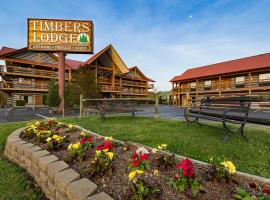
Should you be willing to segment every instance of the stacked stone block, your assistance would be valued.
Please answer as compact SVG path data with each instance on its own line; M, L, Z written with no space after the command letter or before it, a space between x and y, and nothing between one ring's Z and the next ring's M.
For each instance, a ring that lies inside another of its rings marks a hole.
M26 142L19 137L20 133L24 130L24 127L13 132L7 139L5 150L5 156L10 160L16 163L26 170L35 180L36 182L41 188L47 198L53 200L113 200L110 196L103 192L97 194L97 185L86 178L80 178L80 174L70 168L68 164L63 161L59 161L59 158L47 151L42 149L34 144Z

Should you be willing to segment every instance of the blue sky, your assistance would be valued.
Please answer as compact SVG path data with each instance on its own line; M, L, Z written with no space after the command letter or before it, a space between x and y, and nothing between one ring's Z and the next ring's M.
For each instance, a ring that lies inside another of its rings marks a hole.
M46 18L82 19L94 21L95 52L112 43L127 65L131 67L137 65L148 76L156 81L157 90L169 90L171 86L169 80L174 76L180 74L189 68L262 53L270 52L270 0L221 0L217 1L203 0L100 0L93 1L89 0L15 0L11 1L1 0L0 13L0 46L8 46L16 48L26 47L27 17ZM74 55L68 54L69 58L84 60L91 55Z

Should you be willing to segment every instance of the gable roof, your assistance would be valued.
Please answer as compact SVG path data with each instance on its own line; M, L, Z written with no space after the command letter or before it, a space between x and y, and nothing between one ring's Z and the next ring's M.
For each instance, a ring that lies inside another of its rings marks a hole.
M17 49L7 47L3 46L0 51L0 56L4 54L10 53L17 50Z
M139 73L142 78L143 79L151 82L155 82L155 81L151 79L144 75L142 71L136 66L129 68L129 70L130 72L135 71Z
M262 54L234 60L227 61L219 63L204 66L190 69L186 70L185 72L178 76L173 77L170 81L171 82L178 81L191 80L189 79L201 78L211 76L221 75L233 73L243 72L252 70L269 68L270 66L270 53L265 53L267 54Z
M109 45L95 54L86 61L84 63L82 67L88 65L92 63L97 59L102 56L106 51L108 54L117 66L120 69L121 73L125 73L129 72L128 68L122 59L112 45L111 44Z

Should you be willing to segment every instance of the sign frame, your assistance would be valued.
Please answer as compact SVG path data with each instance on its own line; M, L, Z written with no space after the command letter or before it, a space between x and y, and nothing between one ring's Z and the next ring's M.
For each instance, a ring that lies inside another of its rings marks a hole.
M92 20L81 20L71 19L73 20L65 19L55 19L43 18L27 18L27 50L37 52L45 52L50 53L61 52L75 54L93 54L94 52L94 25ZM90 44L91 50L87 51L75 51L63 49L64 50L59 49L61 50L55 49L51 50L47 49L42 50L40 49L33 49L29 48L30 44L29 37L29 25L31 20L44 20L61 21L65 21L82 22L86 22L90 23L91 33L90 37L91 45Z

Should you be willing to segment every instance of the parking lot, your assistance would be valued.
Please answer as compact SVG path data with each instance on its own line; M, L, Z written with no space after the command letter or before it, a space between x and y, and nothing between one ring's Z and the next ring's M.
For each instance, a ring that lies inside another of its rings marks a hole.
M42 107L40 108L18 108L0 109L0 123L14 122L23 121L27 121L37 119L42 119L43 116L48 117L63 117L60 115L56 115L50 114L50 112L48 107ZM162 118L179 119L183 119L184 117L184 109L182 108L172 106L164 105L160 105L159 110L160 108L160 117ZM135 112L135 116L142 116L153 117L155 116L154 105L150 105L146 106L143 106L139 107L137 112ZM254 110L253 110L249 113L249 117L251 120L255 118L260 118L264 120L265 121L269 121L270 119L270 111ZM74 112L66 114L66 116L79 116L79 111Z

